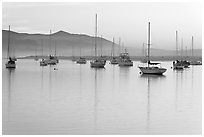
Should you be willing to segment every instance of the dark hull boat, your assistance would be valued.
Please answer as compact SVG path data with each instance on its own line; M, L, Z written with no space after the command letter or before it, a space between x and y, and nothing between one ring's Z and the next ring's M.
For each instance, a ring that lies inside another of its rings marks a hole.
M183 70L184 68L184 67L181 61L177 60L173 62L173 69Z
M6 68L16 68L16 64L15 61L10 58L9 57L9 61L5 64L6 66Z

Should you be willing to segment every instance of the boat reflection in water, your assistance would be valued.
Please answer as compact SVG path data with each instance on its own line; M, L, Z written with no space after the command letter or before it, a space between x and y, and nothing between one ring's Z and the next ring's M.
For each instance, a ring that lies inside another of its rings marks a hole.
M151 126L151 105L153 101L151 103L151 82L153 85L153 82L157 82L157 80L166 78L166 76L164 75L153 75L144 74L140 75L140 78L146 79L147 81L147 85L146 92L147 90L146 97L147 101L146 116L146 134L150 134L151 129L150 124Z

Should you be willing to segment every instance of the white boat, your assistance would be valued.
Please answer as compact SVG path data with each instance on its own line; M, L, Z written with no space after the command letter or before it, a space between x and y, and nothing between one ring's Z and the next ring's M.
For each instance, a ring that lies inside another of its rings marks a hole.
M202 65L202 62L200 61L190 61L190 65Z
M106 62L101 59L97 59L97 52L96 54L97 48L97 13L96 16L96 24L95 37L95 59L90 62L90 66L93 68L104 68L105 64L105 63Z
M148 22L148 57L147 61L148 59L147 65L148 65L147 67L139 66L139 68L143 74L159 75L161 75L165 72L166 72L167 69L160 67L162 66L158 67L154 65L157 65L161 63L151 63L150 60L150 44L151 46L150 41L150 22Z
M18 60L14 57L10 57L10 24L9 26L8 39L8 50L7 54L8 62L5 64L6 68L16 68L16 64L15 61Z
M129 54L126 49L125 53L120 53L120 55L118 61L119 66L133 66L133 63L129 56Z
M80 57L76 62L76 63L81 64L86 64L87 61L86 60L84 57Z

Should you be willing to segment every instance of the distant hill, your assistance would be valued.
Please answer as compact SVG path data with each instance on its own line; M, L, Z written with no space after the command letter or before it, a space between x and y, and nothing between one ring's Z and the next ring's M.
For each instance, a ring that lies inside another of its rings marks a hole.
M81 56L90 56L94 55L94 37L82 34L73 34L63 31L59 31L50 35L44 34L37 34L19 33L11 31L10 34L11 51L11 55L20 56L20 57L24 56L35 55L36 52L38 56L39 55L42 55L42 44L43 46L43 55L45 55L54 54L55 50L55 43L56 45L56 51L58 56L71 56L73 53L75 56L79 56L81 50ZM98 37L97 40L97 52L99 56L101 53L101 42L102 44L102 51L103 55L110 55L111 53L112 46L112 42L103 38L102 39ZM173 50L151 49L151 55L154 56L175 56L175 51ZM3 57L6 57L8 42L8 31L6 30L2 30L2 45ZM131 56L142 56L143 54L142 49L137 47L135 44L135 48L129 47L127 49ZM203 55L202 54L202 50L200 49L195 49L194 51L194 55L199 56ZM120 47L116 44L115 45L115 55L117 55L119 51L123 49L124 48ZM189 49L186 54L190 55L191 51ZM184 53L182 54L185 54L185 50Z
M11 31L10 33L11 49L14 52L15 56L19 56L34 55L36 50L38 55L42 55L42 46L43 44L43 49L44 55L53 54L54 54L55 50L55 43L56 45L57 56L58 55L64 56L67 55L67 56L72 55L72 50L74 55L79 55L80 53L80 48L81 50L81 54L82 56L86 55L90 55L94 54L94 37L88 36L89 35L77 34L72 34L62 31L50 35L40 34L35 34L19 33ZM112 42L107 40L103 38L97 38L97 45L98 54L101 50L101 41L102 39L103 51L105 52L110 51L112 46ZM8 31L3 29L2 34L2 48L3 52L7 52L8 38Z

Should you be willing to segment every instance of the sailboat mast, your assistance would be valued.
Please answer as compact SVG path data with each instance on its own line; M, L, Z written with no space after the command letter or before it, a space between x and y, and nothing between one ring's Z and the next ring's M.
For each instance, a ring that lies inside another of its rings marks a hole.
M56 55L56 44L57 42L55 40L55 57Z
M97 49L97 13L96 15L96 19L95 22L96 20L95 24L96 22L95 31L95 59L97 55L96 51Z
M149 68L150 55L150 22L148 22L148 66Z
M114 56L114 45L115 47L114 37L113 39L113 58Z
M8 49L7 58L9 58L9 54L10 46L10 24L9 26L8 39Z
M122 42L122 52L124 52L124 42Z
M72 59L73 57L73 45L72 47Z
M112 51L112 56L114 59L114 38L113 38Z
M192 35L192 58L194 56L194 52L193 48L194 44L194 39Z
M35 47L35 56L37 56L37 47Z
M176 31L176 56L178 59L178 31Z
M80 48L80 58L81 56L81 46Z
M181 56L183 59L183 37L181 40Z
M49 41L50 40L49 44L50 48L50 56L51 54L51 31L50 29L50 34L49 39L50 37Z
M145 58L145 54L144 43L143 44L142 56L144 56Z
M119 42L118 53L119 57L120 55L120 51L121 53L120 49L121 39L119 36Z
M101 36L101 57L102 55L102 34Z
M42 52L42 59L43 57L43 39L41 39Z

